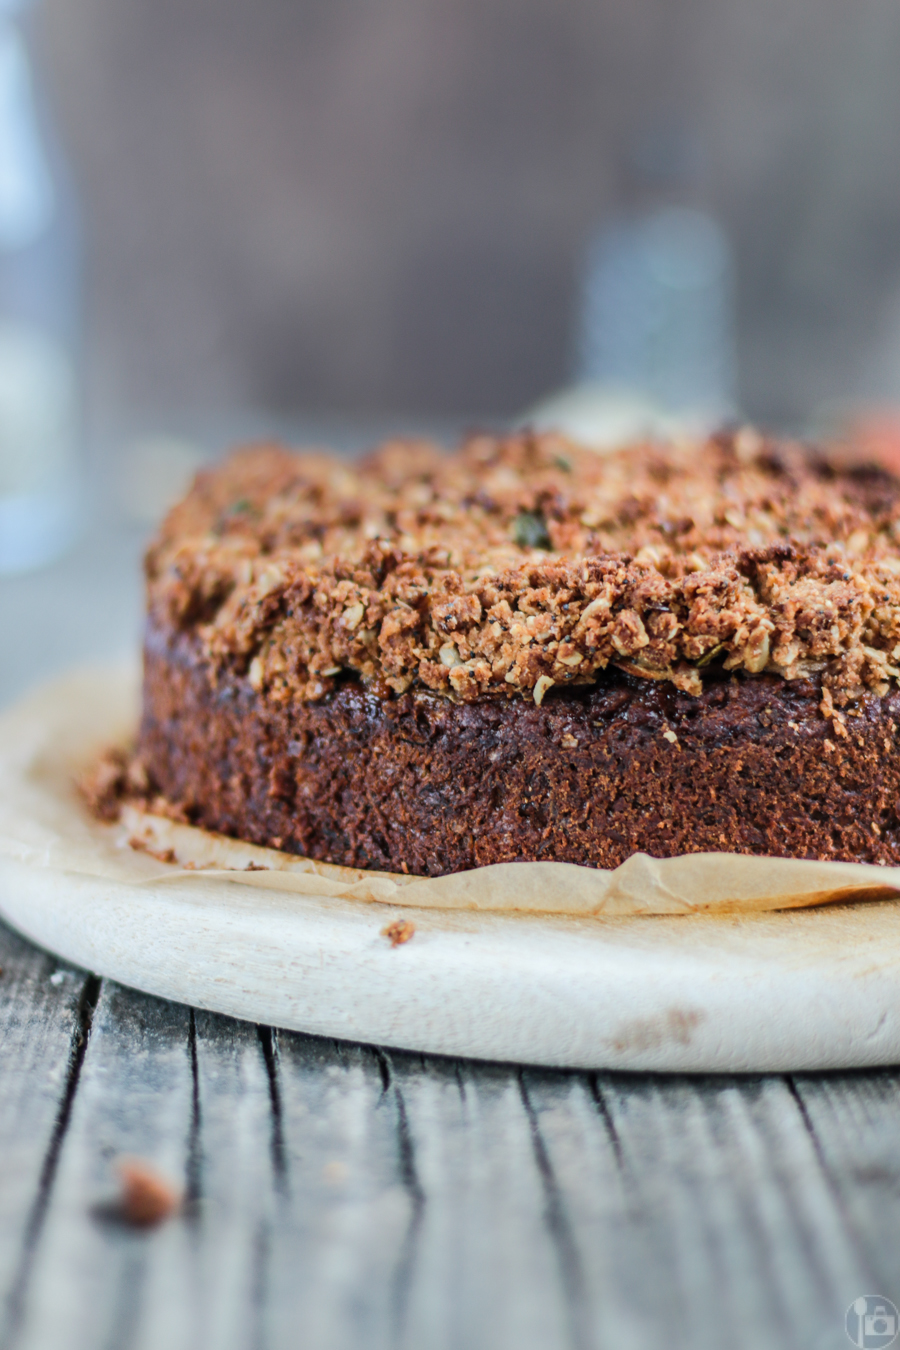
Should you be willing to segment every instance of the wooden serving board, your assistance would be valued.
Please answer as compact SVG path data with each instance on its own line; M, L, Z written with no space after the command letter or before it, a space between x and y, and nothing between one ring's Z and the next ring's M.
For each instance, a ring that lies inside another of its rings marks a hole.
M140 888L4 860L0 864L0 913L21 932L65 959L144 991L195 1006L294 1030L435 1053L560 1066L677 1071L790 1070L878 1065L900 1060L900 903L893 901L762 916L575 920L411 910L261 891L214 881ZM412 939L395 948L381 932L386 923L400 916L416 926Z

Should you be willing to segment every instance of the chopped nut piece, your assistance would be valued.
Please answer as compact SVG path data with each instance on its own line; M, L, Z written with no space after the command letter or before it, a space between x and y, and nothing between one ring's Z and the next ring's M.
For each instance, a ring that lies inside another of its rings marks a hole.
M670 677L675 686L694 697L700 697L703 692L703 685L702 680L697 670L689 667L683 667L673 673Z
M534 687L533 698L535 705L540 706L547 691L554 685L555 681L549 677L545 676L540 676Z
M673 744L677 744L679 743L677 734L670 729L663 731L663 738Z

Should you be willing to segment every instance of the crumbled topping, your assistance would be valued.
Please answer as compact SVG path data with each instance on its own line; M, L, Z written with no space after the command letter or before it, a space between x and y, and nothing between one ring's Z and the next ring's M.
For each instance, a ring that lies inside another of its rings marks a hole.
M527 697L537 703L563 686L590 683L611 663L641 677L670 681L688 694L701 694L704 667L714 659L729 670L774 671L789 679L815 675L839 708L868 688L882 694L900 675L900 481L877 467L839 464L792 442L773 442L745 428L704 442L641 446L604 456L551 434L472 438L452 455L421 443L390 443L354 466L328 455L261 447L240 450L221 466L201 473L187 497L169 514L146 558L151 621L166 630L190 631L202 644L213 674L227 666L246 674L253 687L275 702L321 699L349 672L386 696L422 686L465 702L487 696Z
M140 800L146 798L149 790L149 780L145 769L139 757L122 747L110 747L103 750L99 757L76 781L76 786L93 814L99 819L109 822L118 821L123 801L128 800Z

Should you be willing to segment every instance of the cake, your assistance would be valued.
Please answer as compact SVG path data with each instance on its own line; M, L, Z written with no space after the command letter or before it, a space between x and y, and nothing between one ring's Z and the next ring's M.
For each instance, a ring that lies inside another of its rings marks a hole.
M741 429L706 441L641 446L603 456L556 435L473 436L452 454L422 443L390 443L358 463L268 446L244 449L199 475L187 497L171 511L146 555L148 605L141 726L127 781L151 810L240 839L333 863L431 876L512 860L556 860L609 869L639 850L661 858L702 850L889 864L900 862L900 481L878 467L838 462L824 453Z

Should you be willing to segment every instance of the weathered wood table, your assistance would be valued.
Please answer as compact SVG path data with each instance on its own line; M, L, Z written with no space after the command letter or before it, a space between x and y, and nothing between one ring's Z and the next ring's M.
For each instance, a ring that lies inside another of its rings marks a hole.
M846 1344L844 1310L861 1293L900 1297L900 1079L895 1071L840 1076L697 1080L554 1072L436 1059L282 1033L166 1003L68 968L0 928L0 1167L0 1279L4 1299L1 1343L10 1350L151 1347L511 1347L838 1347ZM185 1213L150 1232L130 1230L108 1212L112 1159L125 1152L151 1160L187 1189Z
M693 1079L559 1072L437 1059L280 1032L169 1004L67 967L0 926L0 1346L8 1350L193 1350L228 1348L528 1350L532 1347L834 1350L846 1346L845 1309L859 1296L877 1294L900 1303L900 1072ZM10 658L0 672L0 698L19 692L35 673L133 642L137 628L136 538L91 538L60 570L0 585L0 625ZM151 1231L130 1230L111 1212L112 1164L123 1153L148 1159L186 1189L184 1213ZM85 629L77 605L86 590L107 625ZM43 616L30 650L25 642L34 613Z

